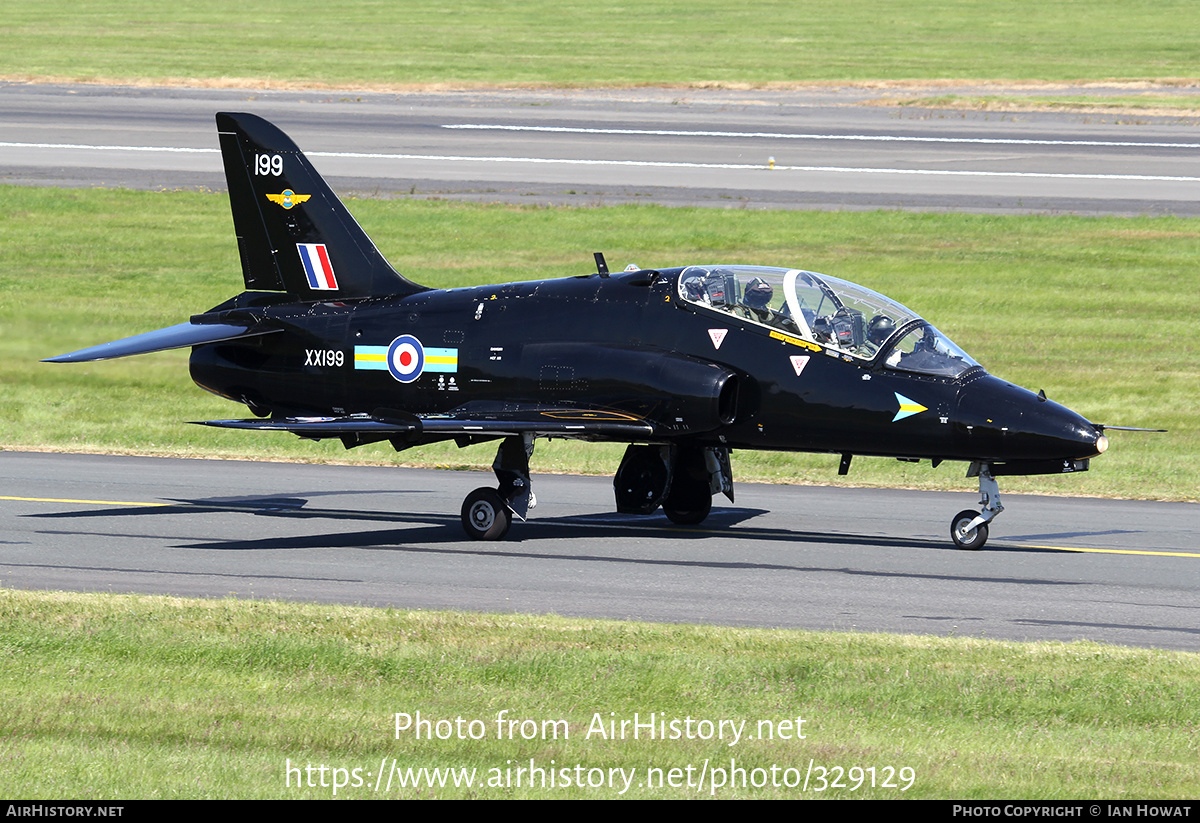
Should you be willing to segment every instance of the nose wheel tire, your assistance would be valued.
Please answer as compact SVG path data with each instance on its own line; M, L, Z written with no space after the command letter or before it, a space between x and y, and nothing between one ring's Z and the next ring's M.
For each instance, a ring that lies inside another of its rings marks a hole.
M968 531L965 528L978 516L978 512L971 510L965 510L958 513L951 522L951 536L954 543L959 549L970 550L980 550L986 542L988 537L988 527L986 523L980 525Z
M471 492L465 499L461 513L462 525L470 539L494 541L503 539L507 533L511 524L511 513L501 496L495 489L484 487Z

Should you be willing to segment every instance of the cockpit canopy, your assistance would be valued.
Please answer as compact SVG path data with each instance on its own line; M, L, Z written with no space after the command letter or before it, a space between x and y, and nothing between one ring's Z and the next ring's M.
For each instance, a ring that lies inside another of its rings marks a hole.
M688 303L788 334L865 362L881 362L889 368L955 378L979 364L943 334L906 307L870 289L837 278L796 269L735 265L731 266L692 266L683 270L678 281L679 297Z

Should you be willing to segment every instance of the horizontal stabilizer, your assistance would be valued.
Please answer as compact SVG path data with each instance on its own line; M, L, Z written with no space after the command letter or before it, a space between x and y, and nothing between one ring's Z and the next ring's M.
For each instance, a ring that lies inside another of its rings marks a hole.
M265 334L281 330L277 328L266 328L227 324L196 324L188 322L106 343L46 359L42 362L65 363L95 361L193 346L248 336Z

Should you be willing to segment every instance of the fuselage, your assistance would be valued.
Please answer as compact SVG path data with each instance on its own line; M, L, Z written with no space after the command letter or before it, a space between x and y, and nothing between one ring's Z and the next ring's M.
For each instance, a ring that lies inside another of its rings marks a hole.
M246 293L213 311L253 313L283 327L284 332L195 347L190 363L193 380L211 392L248 404L256 413L283 416L345 416L395 408L416 415L444 414L464 408L501 411L527 407L601 409L649 420L662 440L681 439L738 449L789 450L1004 463L1086 460L1104 449L1100 430L1067 408L990 375L974 362L953 375L897 367L882 347L874 357L852 356L838 345L822 345L811 330L759 322L681 295L682 268L421 292L400 298L379 297L339 302L282 303L278 294Z

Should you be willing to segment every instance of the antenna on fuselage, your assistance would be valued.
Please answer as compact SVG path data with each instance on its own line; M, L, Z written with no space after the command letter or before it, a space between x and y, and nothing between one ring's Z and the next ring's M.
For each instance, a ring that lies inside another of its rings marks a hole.
M609 271L603 252L595 252L593 256L595 260L599 276L606 279L609 275Z

